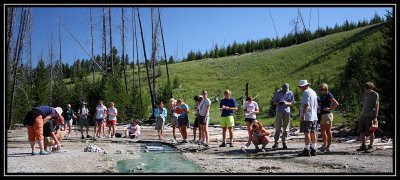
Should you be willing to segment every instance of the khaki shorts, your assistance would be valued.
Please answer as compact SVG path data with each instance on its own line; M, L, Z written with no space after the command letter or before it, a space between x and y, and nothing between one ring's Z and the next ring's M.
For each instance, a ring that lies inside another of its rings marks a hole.
M323 114L321 115L321 119L320 123L321 125L328 124L326 125L332 124L333 120L333 113L328 113L330 114Z
M178 117L172 116L171 115L170 122L172 126L174 126L178 124Z
M360 133L366 133L364 134L368 135L370 134L370 130L368 129L370 129L372 125L372 121L374 120L374 117L361 117L358 122L358 127L357 132Z

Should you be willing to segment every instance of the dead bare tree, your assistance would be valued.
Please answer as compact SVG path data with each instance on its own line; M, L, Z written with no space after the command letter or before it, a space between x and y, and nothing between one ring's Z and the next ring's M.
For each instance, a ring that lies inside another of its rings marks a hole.
M136 30L135 25L135 17L134 8L132 8L132 70L133 68L132 73L133 71L132 75L133 87L132 85L133 89L132 88L134 94L135 92L135 78L134 74L135 68L135 35L136 31L134 30Z
M58 75L60 75L64 74L62 72L62 52L61 37L61 27L60 16L59 19L59 63L58 65L59 71L56 72L60 74Z
M128 93L127 79L126 76L125 59L124 55L125 57L124 51L125 47L124 40L124 33L125 29L124 22L124 9L122 6L122 31L121 29L122 33L122 63L124 75L125 85L126 93Z
M156 66L156 56L155 58L157 51L157 41L158 23L159 25L157 16L154 16L153 12L153 8L151 8L151 19L152 27L154 27L152 33L152 49L151 53L152 69L152 79L153 91L154 99L156 99L156 79L155 81L156 74L155 70Z
M106 74L104 75L103 74L102 82L104 82L103 79L104 81L104 76L106 76L107 74L108 70L108 66L106 52L107 54L106 45L107 47L106 42L106 22L105 13L105 9L103 6L102 10L103 14L103 36L102 51L103 49L102 55L104 67L103 68L103 72L104 70Z
M112 38L112 25L111 21L112 23L111 7L109 7L109 23L110 39L110 50L111 66L111 71L113 76L114 74L114 66L113 68L114 64L113 53Z
M34 77L33 76L32 58L32 17L31 10L29 10L28 13L28 40L27 38L28 44L28 61L29 73L28 77L29 79L29 83L31 90L32 91L34 87L33 80Z
M7 10L7 43L6 47L7 53L7 57L8 63L11 59L11 44L13 33L14 28L14 24L16 12L16 8L14 7L8 7Z
M162 38L163 47L164 53L164 58L166 66L167 76L167 82L169 86L171 85L170 82L169 72L168 63L166 55L165 43L164 40L163 31L161 19L160 10L158 7L158 18L160 23L160 27ZM170 96L169 98L172 98L172 90Z
M93 58L94 55L94 45L93 32L93 28L92 13L92 8L89 8L89 16L90 24L91 40L91 54ZM95 67L94 61L92 62L93 76L93 84L95 81L95 69L94 65Z
M53 68L54 70L53 61L53 36L51 32L51 37L49 51L49 59L50 65L49 63L50 73L49 77L50 79L50 102L54 102L52 100L53 95L54 83L55 76L54 78L54 73Z
M138 71L138 82L139 94L140 104L140 108L144 107L143 106L142 101L142 90L141 86L140 69L139 57L138 48L137 36L136 25L136 17L134 14L134 36L136 48L136 52Z
M143 48L144 56L145 60L146 70L148 82L150 95L152 106L152 112L154 112L155 108L155 103L153 94L152 89L152 87L150 81L149 71L147 57L145 47L146 47L144 41L142 26L140 16L139 9L137 8L139 24L141 33L142 44ZM151 113L151 119L154 119L154 113Z
M13 77L11 94L11 98L9 106L7 129L10 129L12 124L13 108L15 96L16 90L15 92L16 85L18 65L22 55L22 50L24 46L24 41L26 32L27 20L27 10L28 9L24 8L21 13L20 23L19 30L16 42L15 51L13 61L13 69L12 67L13 73L12 71Z

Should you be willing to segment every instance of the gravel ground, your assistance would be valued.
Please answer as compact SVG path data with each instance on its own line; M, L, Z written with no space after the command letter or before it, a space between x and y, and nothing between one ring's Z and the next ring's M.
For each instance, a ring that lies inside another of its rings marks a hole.
M168 126L164 132L163 144L169 144L181 152L186 157L202 167L203 172L212 173L253 173L257 174L272 173L378 173L387 174L394 173L393 149L377 150L377 145L372 153L355 152L361 142L344 143L334 142L332 145L332 152L328 154L317 153L317 156L307 157L297 157L297 155L302 149L304 145L304 141L295 139L289 140L287 151L280 148L275 150L271 149L272 143L268 144L266 152L255 152L253 144L243 152L240 148L247 142L247 131L239 128L235 130L234 147L218 147L222 138L221 135L223 129L210 127L210 147L208 148L191 143L182 143L172 144L172 137L171 128ZM101 138L95 141L91 140L80 140L80 132L73 132L71 137L62 142L62 148L68 152L56 153L46 156L30 156L30 146L27 140L26 127L21 129L8 131L7 136L7 173L114 173L119 171L116 168L116 162L120 160L129 159L136 159L139 155L134 152L126 152L133 148L131 140L120 138L115 138L111 139ZM142 141L151 142L159 142L156 132L152 126L142 126ZM97 145L108 152L107 154L90 152L83 151L87 144ZM122 132L123 126L117 126L117 132ZM189 130L189 139L193 139L192 132ZM116 154L117 150L123 150L123 154ZM178 131L178 141L181 139ZM318 147L323 143L319 142Z

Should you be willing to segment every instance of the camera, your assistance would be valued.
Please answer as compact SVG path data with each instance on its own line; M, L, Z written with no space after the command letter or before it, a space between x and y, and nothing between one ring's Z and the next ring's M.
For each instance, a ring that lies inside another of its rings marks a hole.
M280 106L281 105L284 105L284 101L279 101Z

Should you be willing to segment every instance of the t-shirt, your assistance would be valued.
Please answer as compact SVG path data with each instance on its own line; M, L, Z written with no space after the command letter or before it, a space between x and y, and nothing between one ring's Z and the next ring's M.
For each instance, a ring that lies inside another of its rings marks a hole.
M245 103L243 107L244 110L251 111L255 111L259 110L258 104L254 101L250 102L249 101L245 102ZM256 118L256 114L254 113L245 113L245 118L257 119Z
M89 113L89 112L88 108L84 107L85 108L82 108L78 110L78 114L79 114L81 119L87 119L87 117Z
M209 115L207 111L207 107L211 105L211 103L210 99L206 98L203 98L203 99L200 104L200 116L205 116Z
M38 110L42 113L42 117L45 118L47 116L52 115L50 116L55 117L57 116L57 112L54 110L55 109L49 106L40 106L38 107L34 108Z
M138 135L142 134L140 132L140 127L137 123L136 126L132 126L131 124L128 124L126 128L128 129L130 133L137 135Z
M175 106L175 112L177 115L178 117L180 115L182 111L180 107L181 106Z
M74 111L71 109L67 109L63 111L63 114L62 112L65 121L70 121L72 119Z
M366 117L375 117L376 113L376 109L375 108L378 103L379 105L379 95L377 92L373 91L370 93L364 93L363 105L362 110L361 116Z
M224 106L233 107L237 107L237 103L236 103L235 99L231 98L227 99L225 98L221 100L220 104L220 108L222 108ZM233 116L234 113L233 110L222 110L221 117L232 116Z
M43 136L46 137L51 137L51 132L55 132L55 127L52 120L50 120L46 122L43 126Z
M294 96L292 92L288 90L287 91L279 90L274 94L273 100L274 102L285 101L294 103ZM285 106L278 104L280 105L276 105L276 112L280 113L284 113L285 112L290 113L290 106Z
M189 108L187 104L182 104L180 108L181 110L180 116L178 117L184 118L188 117L187 112L186 114L186 110L188 110L188 108Z
M164 122L167 115L167 111L166 108L163 108L161 112L160 108L156 108L154 111L154 115L156 119L156 123L159 119L160 120Z
M303 113L303 106L304 104L308 104L308 108L305 115L305 121L314 121L318 120L317 112L318 104L317 95L314 90L313 91L310 87L303 92L301 101L300 106L300 117L302 117Z
M331 107L332 104L331 99L334 99L334 96L329 92L326 94L322 94L320 97L320 103L321 103L320 107L320 111L323 115L324 114L330 113L330 111L324 111L324 108Z
M113 115L118 113L116 108L114 107L112 108L108 108L109 121L110 120L117 120L117 119L116 115Z
M104 113L107 109L106 106L102 105L104 106L99 106L99 104L96 108L96 119L103 119L104 117Z
M194 108L195 114L196 116L200 116L199 112L200 110L200 102L196 101L195 104Z

